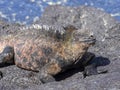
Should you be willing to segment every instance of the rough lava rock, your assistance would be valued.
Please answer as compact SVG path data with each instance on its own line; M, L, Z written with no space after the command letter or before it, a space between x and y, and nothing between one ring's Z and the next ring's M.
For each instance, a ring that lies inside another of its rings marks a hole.
M88 52L94 53L97 57L93 58L93 62L97 64L98 68L98 71L101 72L101 70L108 70L108 73L90 76L85 78L82 77L82 73L79 69L69 70L64 73L59 74L55 77L58 82L53 82L45 84L41 84L41 83L37 78L34 73L19 68L15 66L1 67L0 69L3 73L5 77L4 78L0 80L0 90L19 90L23 89L28 90L64 90L114 90L120 90L120 23L118 22L112 17L108 14L103 11L100 10L92 7L83 6L77 7L57 6L49 6L43 14L40 20L34 23L37 24L43 24L52 25L58 27L69 24L72 24L79 28L80 31L86 30L85 31L95 35L97 40L96 45L90 48ZM11 28L11 26L14 30L18 30L16 29L19 28L13 25L6 26L7 24L4 26ZM3 23L2 25L0 21L0 29L3 30Z

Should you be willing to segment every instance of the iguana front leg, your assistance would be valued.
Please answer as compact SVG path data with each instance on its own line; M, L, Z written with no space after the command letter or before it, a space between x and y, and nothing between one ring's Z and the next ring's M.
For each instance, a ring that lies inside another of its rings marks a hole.
M10 64L14 64L14 48L10 46L6 46L2 52L1 54L0 52L0 67L3 67L9 64L10 66ZM0 72L0 80L3 76L3 75L1 71Z

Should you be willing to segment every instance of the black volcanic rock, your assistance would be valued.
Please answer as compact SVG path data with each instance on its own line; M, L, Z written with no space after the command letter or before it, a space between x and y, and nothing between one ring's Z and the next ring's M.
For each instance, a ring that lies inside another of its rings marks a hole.
M90 76L85 78L82 77L82 72L81 72L77 69L69 70L64 73L60 74L55 77L58 82L53 82L45 84L41 84L41 83L34 73L19 68L14 65L6 67L1 67L0 69L3 73L4 77L0 81L0 90L24 90L22 89L29 90L119 90L120 88L120 23L118 22L112 17L108 14L103 11L100 10L92 7L83 6L77 7L57 6L49 6L43 14L39 21L35 22L35 24L42 24L40 23L47 25L59 26L58 28L61 26L65 26L69 24L72 24L76 26L80 31L85 30L83 31L89 32L95 36L97 40L96 45L90 48L88 52L94 53L97 57L93 58L92 62L96 63L98 67L98 71L100 72L104 70L108 70L108 73ZM12 28L14 32L20 26L9 25L7 29ZM5 25L0 23L0 33L1 35L3 25L5 26Z

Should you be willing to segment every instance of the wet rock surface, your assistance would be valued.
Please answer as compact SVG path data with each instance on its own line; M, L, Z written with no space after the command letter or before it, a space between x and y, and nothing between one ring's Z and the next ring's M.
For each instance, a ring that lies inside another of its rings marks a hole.
M75 69L69 70L64 73L60 74L55 77L58 81L45 84L41 84L40 80L39 79L36 75L38 73L32 73L34 72L24 70L17 67L15 65L4 67L1 66L0 71L2 71L4 76L0 81L0 90L19 90L23 89L28 90L75 90L120 90L120 23L118 22L108 14L100 10L90 7L83 6L77 7L68 7L56 6L53 6L46 8L46 10L39 21L36 22L36 24L40 24L40 23L44 24L51 25L58 27L63 26L70 24L74 25L82 31L83 30L92 34L96 36L97 41L95 45L89 49L89 52L96 54L95 58L93 58L92 62L96 63L98 67L98 72L100 72L104 70L108 70L108 73L90 76L85 78L84 79L82 73L79 69ZM17 30L17 27L13 25L10 25L6 27L8 27L14 29L12 30ZM3 30L3 25L5 26L6 23L2 24L0 22L0 29Z

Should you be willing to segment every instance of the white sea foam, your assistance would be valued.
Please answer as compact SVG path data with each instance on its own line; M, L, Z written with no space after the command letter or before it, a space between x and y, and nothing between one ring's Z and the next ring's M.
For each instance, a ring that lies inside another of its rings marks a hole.
M113 14L110 15L115 17L116 16L120 16L120 13L115 13Z

